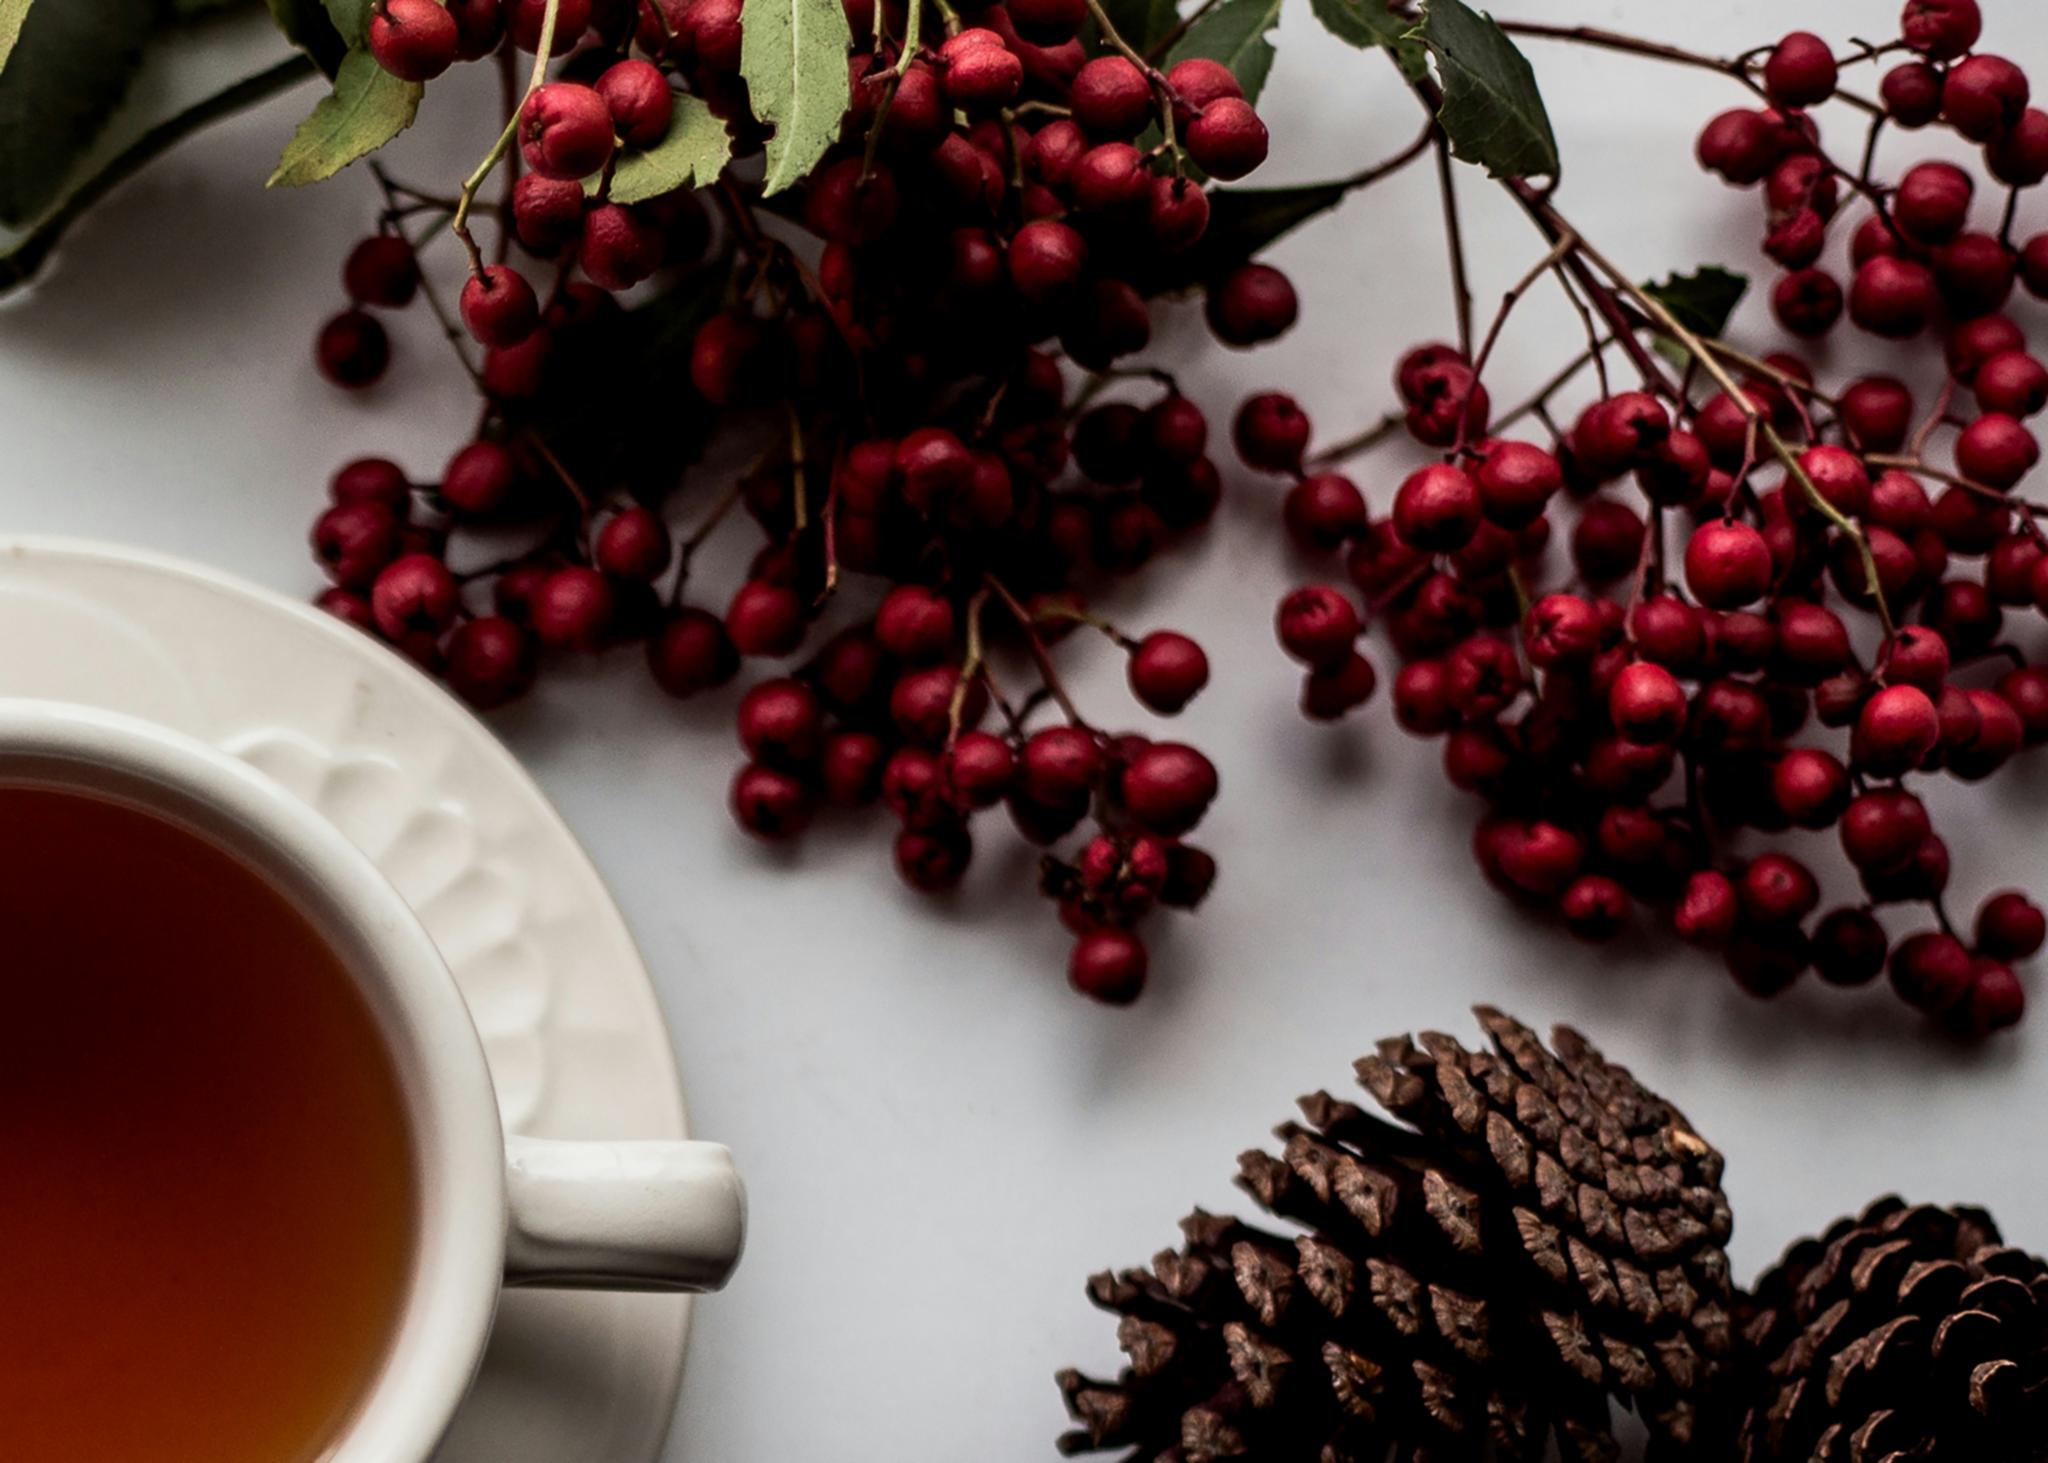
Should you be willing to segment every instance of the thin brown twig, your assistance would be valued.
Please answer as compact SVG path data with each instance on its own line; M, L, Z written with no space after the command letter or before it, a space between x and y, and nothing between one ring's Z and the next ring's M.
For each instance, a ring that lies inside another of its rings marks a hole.
M1439 128L1434 128L1432 138L1435 150L1439 192L1445 228L1460 349L1468 360L1472 355L1472 303L1448 139Z
M1037 634L1031 613L997 577L984 573L984 583L1003 603L1022 633L1045 690L1053 699L1071 724L1082 729L1093 730L1068 695L1041 637Z

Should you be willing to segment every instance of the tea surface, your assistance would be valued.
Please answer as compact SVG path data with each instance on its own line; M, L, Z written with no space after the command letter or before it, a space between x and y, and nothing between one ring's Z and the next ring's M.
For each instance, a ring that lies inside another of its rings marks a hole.
M382 1360L409 1282L417 1203L411 1144L396 1075L372 1015L337 958L302 915L254 872L171 824L113 803L45 790L0 786L0 1458L10 1463L309 1463L323 1454Z

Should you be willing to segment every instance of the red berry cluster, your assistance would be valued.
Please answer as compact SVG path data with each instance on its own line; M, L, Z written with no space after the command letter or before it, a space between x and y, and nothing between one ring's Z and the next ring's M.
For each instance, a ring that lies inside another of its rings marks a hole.
M2016 246L2010 232L2023 190L2048 176L2048 114L2029 108L2021 69L1973 48L1981 25L1973 0L1911 0L1897 41L1840 62L1818 36L1794 32L1742 69L1767 106L1720 114L1700 134L1699 161L1734 184L1762 187L1767 253L1787 270L1771 293L1777 323L1800 340L1823 334L1843 311L1843 292L1822 262L1838 217L1856 211L1848 319L1897 348L1903 375L1936 364L1944 379L1923 414L1900 378L1868 374L1827 391L1797 354L1752 356L1689 331L1653 292L1633 286L1566 230L1545 199L1529 207L1643 379L1642 390L1608 388L1602 341L1577 364L1599 363L1603 391L1568 425L1552 426L1552 387L1496 421L1479 356L1441 343L1409 350L1394 376L1408 436L1444 456L1403 479L1381 518L1352 480L1308 458L1309 421L1286 396L1254 396L1236 418L1236 446L1247 465L1292 476L1283 517L1304 554L1343 557L1350 585L1311 584L1280 600L1279 642L1307 668L1302 709L1334 718L1372 695L1376 675L1357 647L1369 618L1380 621L1402 665L1392 685L1395 718L1412 733L1443 738L1447 778L1483 801L1473 848L1486 877L1515 899L1549 909L1585 939L1612 938L1640 904L1656 907L1682 941L1718 950L1743 989L1774 995L1810 967L1829 984L1859 986L1886 972L1902 999L1960 1032L1979 1035L2019 1020L2025 997L2012 965L2042 947L2043 913L2018 892L1993 894L1960 933L1945 910L1950 855L1911 782L1937 774L1976 782L2048 736L2048 671L2008 639L2008 611L2048 608L2047 508L2016 492L2040 454L2028 420L2048 405L2048 372L2002 309L2017 278L2048 294L2048 234ZM1870 173L1882 130L1937 125L1982 145L1985 171L2012 190L1998 231L1971 231L1972 173L1946 162L1918 162L1888 186ZM1892 52L1910 57L1886 74L1859 170L1835 161L1807 110L1836 94L1842 68ZM1862 892L1828 910L1806 857L1755 839L1794 830L1832 830ZM1919 905L1933 922L1896 940L1877 911ZM1676 381L1642 345L1658 336L1688 353ZM1504 429L1531 416L1550 430L1542 441L1511 437Z
M1147 952L1133 929L1151 909L1199 903L1215 874L1211 857L1184 842L1217 791L1216 769L1191 746L1098 730L1061 686L1053 649L1077 625L1101 632L1126 655L1134 698L1162 716L1180 711L1209 678L1203 650L1175 632L1129 637L1084 607L1093 585L1133 573L1212 516L1221 492L1204 415L1161 371L1115 373L1162 388L1148 401L1069 402L1066 362L1095 374L1090 397L1149 339L1149 296L1184 283L1210 213L1202 177L1239 178L1264 159L1267 133L1227 67L1190 59L1161 72L1108 32L1082 42L1085 0L934 7L938 45L903 48L913 20L894 0L848 0L853 104L838 142L794 194L769 198L740 168L707 189L618 204L607 193L621 161L665 136L679 95L701 97L726 122L740 160L763 147L739 77L739 0L554 0L559 75L528 93L516 112L518 177L497 209L501 258L487 263L473 243L456 314L478 345L482 424L429 485L376 458L343 467L312 536L332 611L382 636L486 709L525 694L544 654L595 653L637 641L658 685L679 698L726 686L749 660L769 669L740 699L732 816L760 839L797 838L821 808L883 804L899 820L894 863L910 887L935 894L958 886L970 860L974 815L1001 805L1023 837L1047 848L1083 829L1070 858L1047 852L1041 885L1074 935L1071 983L1098 1000L1129 1002L1146 980ZM353 306L321 331L319 365L344 387L374 382L390 352L372 309L436 300L403 227L446 204L382 176L385 228L351 253L344 281ZM369 45L384 68L414 81L508 45L535 50L546 6L534 0L376 0ZM1271 270L1217 261L1210 313L1222 337L1241 344L1283 329L1293 295ZM764 540L723 609L699 600L692 554L737 504ZM712 502L676 488L713 439L737 442L754 463ZM466 570L470 543L492 544L492 563ZM670 522L691 499L702 505L680 538Z

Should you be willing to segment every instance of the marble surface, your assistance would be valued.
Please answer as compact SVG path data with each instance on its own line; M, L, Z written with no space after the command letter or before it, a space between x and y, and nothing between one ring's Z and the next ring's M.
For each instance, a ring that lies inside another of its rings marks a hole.
M1052 1371L1114 1364L1113 1327L1082 1299L1083 1276L1169 1245L1187 1207L1232 1205L1233 1157L1383 1033L1425 1024L1467 1031L1466 1005L1493 1000L1538 1023L1572 1020L1671 1094L1729 1155L1737 1270L1750 1275L1798 1233L1883 1190L1992 1204L2019 1242L2048 1248L2046 1017L1982 1051L1967 1054L1917 1031L1883 996L1801 990L1769 1009L1751 1003L1711 964L1644 937L1592 953L1483 892L1466 848L1470 811L1379 706L1335 732L1298 719L1293 673L1270 642L1271 601L1302 573L1280 543L1273 484L1233 472L1218 530L1115 606L1132 625L1188 629L1208 645L1218 676L1182 725L1223 767L1223 794L1202 833L1225 867L1210 906L1156 939L1155 987L1134 1011L1110 1013L1069 996L1060 977L1066 942L1029 888L1028 855L993 832L961 898L932 905L896 883L880 823L828 827L790 856L750 846L721 811L735 753L725 704L675 708L647 686L631 657L566 672L496 727L554 797L610 882L657 974L698 1131L734 1146L754 1196L750 1253L731 1291L702 1305L668 1463L1046 1458L1063 1420ZM373 207L367 178L268 196L257 185L309 95L292 95L193 142L88 219L34 297L0 308L0 528L104 537L188 555L297 593L315 584L302 542L326 471L348 454L381 450L430 476L463 430L471 404L422 315L402 321L398 364L378 391L343 399L309 369L312 331L339 303L339 261ZM1367 193L1276 253L1305 296L1303 325L1254 355L1218 350L1186 314L1157 335L1218 420L1251 388L1287 382L1332 440L1381 413L1393 354L1448 327L1434 188L1421 169ZM1690 139L1704 117L1740 98L1717 77L1532 42L1566 162L1563 207L1625 267L1643 278L1713 260L1755 267L1756 207L1693 170ZM1405 144L1417 119L1379 65L1325 38L1303 5L1287 9L1266 105L1277 147L1265 184L1332 176ZM2048 886L2041 832L2048 767L2040 758L1985 789L1934 797L1963 898L2013 882ZM1754 0L1695 6L1525 0L1514 15L1616 25L1726 52L1772 38L1788 10ZM392 160L407 176L457 179L482 145L487 87L440 87ZM1541 252L1522 222L1472 174L1461 178L1482 309ZM1502 338L1496 399L1513 398L1549 371L1576 324L1540 292ZM1989 0L1991 46L2025 61L2048 56L2048 16L2016 0ZM1808 0L1797 19L1832 35L1887 26L1891 4ZM1089 705L1116 705L1122 668L1094 655L1075 688ZM1395 446L1361 473L1381 504L1408 458ZM1829 115L1830 136L1852 147L1854 118Z

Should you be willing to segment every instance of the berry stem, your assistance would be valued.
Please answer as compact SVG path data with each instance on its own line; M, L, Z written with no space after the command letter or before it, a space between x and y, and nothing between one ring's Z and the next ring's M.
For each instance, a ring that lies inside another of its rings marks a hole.
M1472 355L1472 302L1448 138L1439 127L1432 127L1440 201L1444 222L1460 350L1469 360Z
M1517 303L1534 283L1557 265L1577 242L1577 236L1567 229L1556 239L1549 251L1506 291L1490 322L1477 354L1472 360L1471 370L1475 381L1483 381L1483 372L1508 317ZM1470 413L1461 413L1457 435L1446 459L1454 461L1463 453L1468 435Z
M1606 347L1615 343L1611 337L1594 337L1591 344L1560 368L1530 396L1495 420L1491 427L1496 433L1532 414L1540 414L1550 398L1589 364L1600 365ZM1612 394L1606 390L1605 371L1601 370L1602 396Z
M1369 450L1398 433L1406 426L1405 414L1398 411L1390 411L1379 420L1364 430L1326 448L1307 459L1307 466L1313 469L1321 469L1331 467Z
M966 607L965 648L961 667L948 704L948 729L944 748L949 752L958 741L969 688L977 674L985 678L982 615L990 593L989 585L984 584L970 599Z
M1045 690L1053 699L1071 724L1085 730L1093 730L1070 698L1044 644L1035 627L1031 613L994 574L984 573L984 583L1002 602L1025 637L1028 650L1038 671Z
M483 271L482 256L468 227L468 220L477 192L510 150L517 133L520 113L526 97L543 84L556 30L560 0L546 0L535 57L526 90L517 104L511 108L504 127L488 153L462 185L451 227L464 245L473 275L481 276Z
M1866 454L1864 460L1868 466L1884 470L1894 469L1929 477L1993 501L2000 501L2033 517L2048 516L2048 505L2022 498L1929 463L1917 455L1897 454Z

